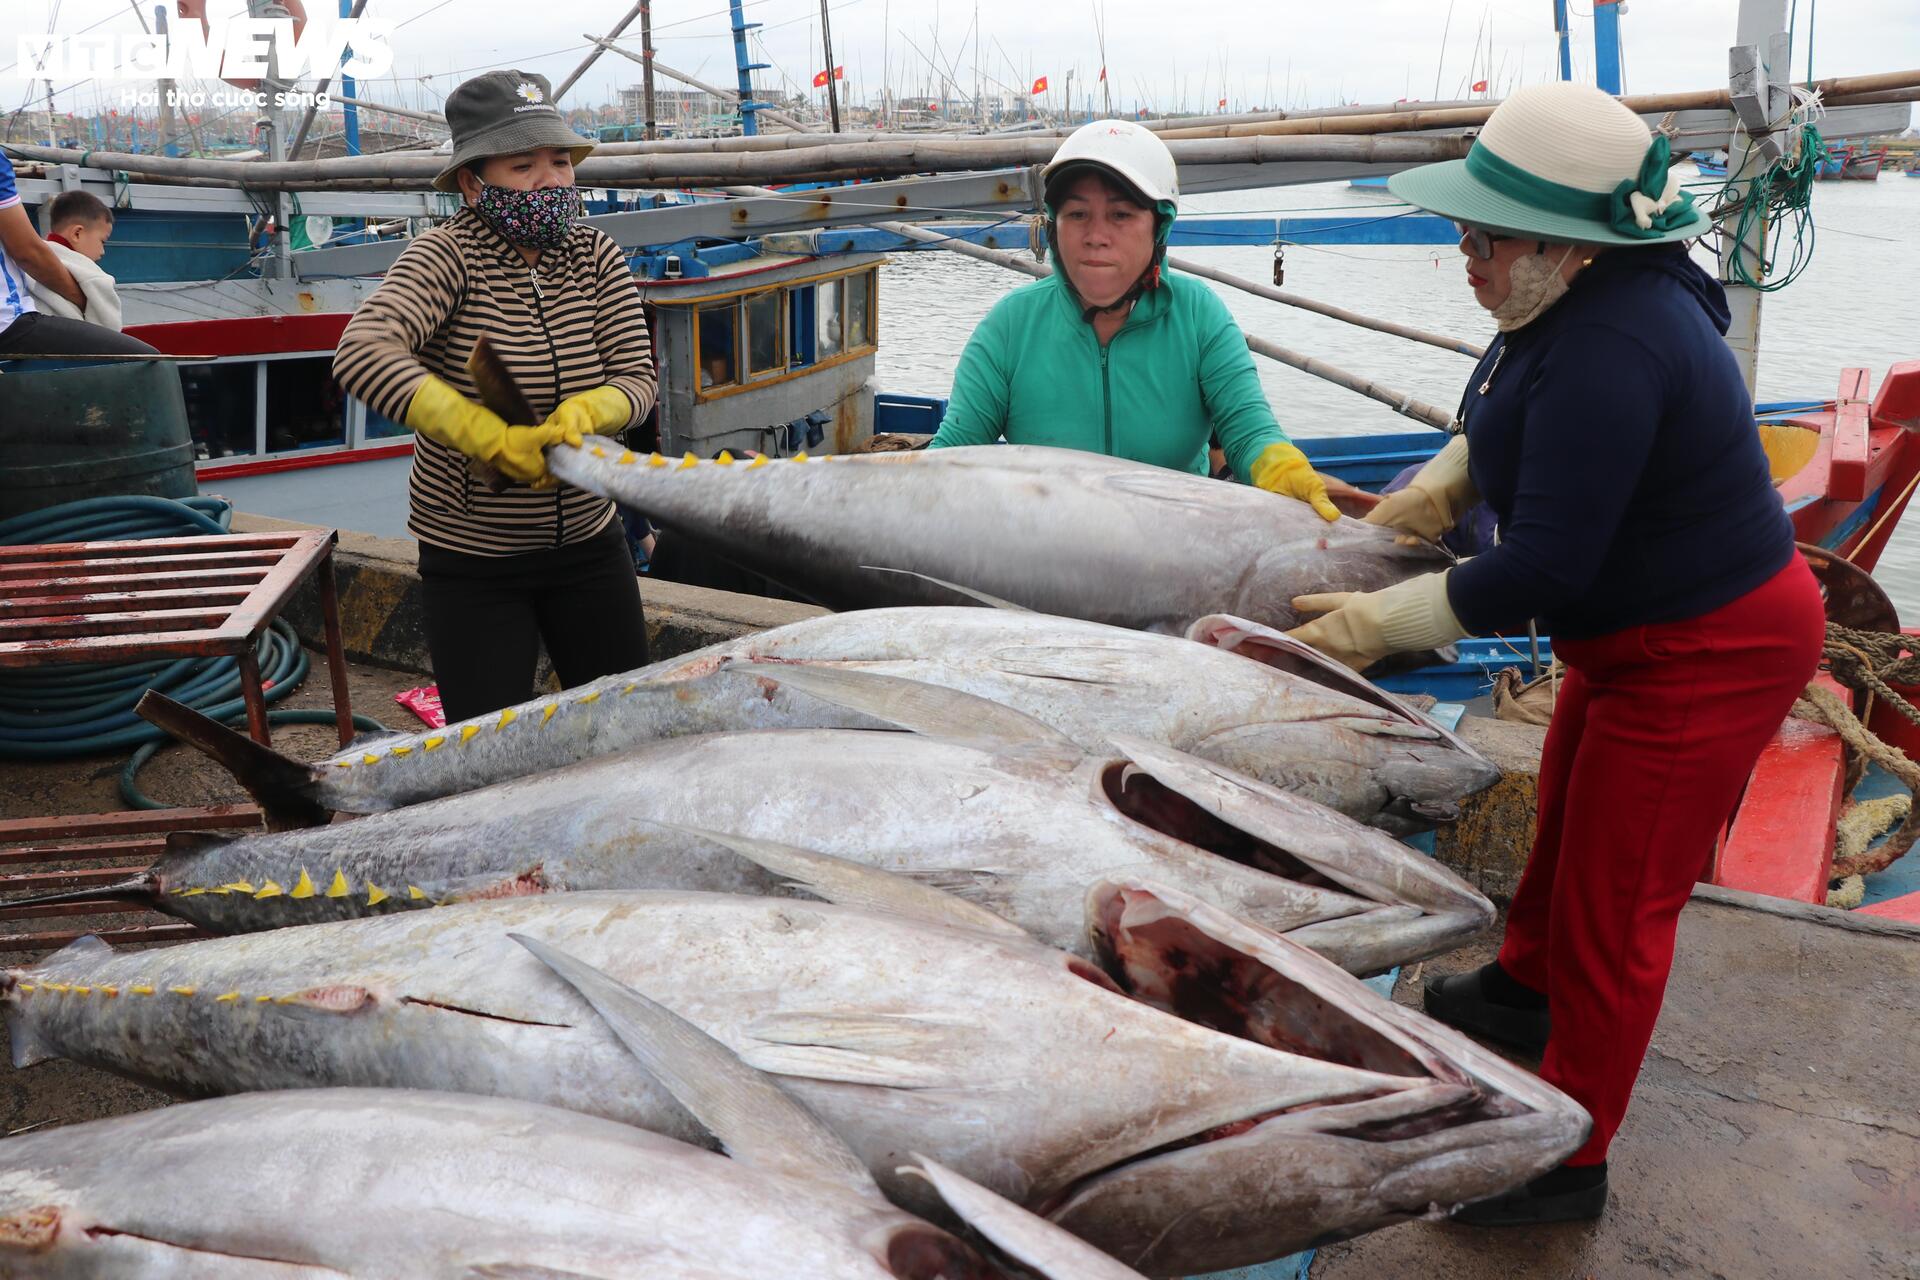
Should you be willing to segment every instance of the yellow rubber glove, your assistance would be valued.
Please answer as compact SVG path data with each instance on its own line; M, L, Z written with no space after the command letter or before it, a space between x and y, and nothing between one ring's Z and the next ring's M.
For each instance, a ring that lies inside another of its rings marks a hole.
M442 379L430 374L409 403L404 424L414 431L487 464L510 479L530 484L549 479L543 449L566 438L565 429L549 426L512 426L483 406L467 399Z
M633 406L625 392L611 385L604 385L564 399L545 420L545 426L560 427L573 433L567 441L577 446L584 435L609 433L625 429L633 418Z
M1308 502L1324 520L1331 522L1340 519L1340 513L1327 494L1326 485L1302 452L1290 443L1276 442L1266 447L1251 465L1250 472L1252 483L1260 489Z
M1403 542L1434 541L1453 528L1479 498L1469 473L1467 440L1464 435L1456 436L1402 489L1386 496L1364 517L1367 522L1384 525L1409 535Z
M1292 604L1296 611L1321 615L1286 634L1359 672L1388 654L1429 649L1458 640L1468 634L1452 610L1446 591L1447 571L1413 578L1373 593L1339 592L1294 597Z

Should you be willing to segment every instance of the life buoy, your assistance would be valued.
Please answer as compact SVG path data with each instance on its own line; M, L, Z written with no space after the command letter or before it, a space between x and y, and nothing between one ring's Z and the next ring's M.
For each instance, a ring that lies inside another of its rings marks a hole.
M302 0L270 0L258 8L265 12L253 12L255 5L249 3L250 17L284 17L293 20L296 41L303 35L307 22L307 15ZM177 0L176 14L179 18L199 21L204 35L211 33L207 13L208 0ZM244 90L259 90L267 82L257 79L246 80L223 76L225 82Z

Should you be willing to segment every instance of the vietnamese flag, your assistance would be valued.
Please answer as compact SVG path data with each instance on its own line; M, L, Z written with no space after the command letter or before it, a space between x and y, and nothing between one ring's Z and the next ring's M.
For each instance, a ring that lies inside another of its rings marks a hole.
M1224 110L1228 104L1228 99L1224 98L1219 99L1217 104L1218 108Z
M1030 95L1039 95L1046 92L1048 88L1048 82L1047 77L1043 75L1034 81L1030 91Z
M1488 81L1484 80L1480 80L1473 83L1471 87L1471 92L1486 92L1488 88Z
M812 81L812 86L818 88L827 86L830 80L844 80L844 65L832 67L831 76L827 70L816 73Z
M1103 66L1100 70L1098 78L1099 82L1104 82L1107 78L1107 69Z

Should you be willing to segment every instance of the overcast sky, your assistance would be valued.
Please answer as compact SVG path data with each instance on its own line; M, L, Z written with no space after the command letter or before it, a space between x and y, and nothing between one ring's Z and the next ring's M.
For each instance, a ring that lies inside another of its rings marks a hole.
M1496 90L1547 78L1554 56L1550 0L1084 0L980 0L830 0L835 61L846 68L846 88L857 99L877 94L884 80L903 94L925 93L949 73L959 96L970 96L977 75L991 93L1046 75L1057 107L1072 71L1076 107L1105 64L1116 114L1144 102L1171 109L1210 110L1224 96L1235 110L1264 105L1311 106L1461 95L1473 79L1491 79ZM558 81L583 57L583 31L603 32L627 9L626 0L371 0L367 14L402 24L392 40L402 86L383 85L386 95L433 106L465 74L499 65L539 71ZM1626 91L1645 92L1724 85L1727 47L1734 37L1738 0L1633 0L1622 20ZM1812 69L1816 77L1920 67L1920 0L1829 0L1817 6ZM654 0L655 44L661 62L710 80L732 84L733 55L724 0ZM747 0L746 17L763 24L754 53L775 69L759 73L763 87L802 88L822 65L819 0ZM0 67L14 61L21 33L138 32L128 0L0 0ZM639 80L638 66L608 54L568 97L569 104L590 105ZM1592 78L1591 0L1571 0L1575 78ZM0 107L10 111L41 91L10 68L0 75ZM62 111L84 107L100 89L56 84ZM1804 29L1796 36L1795 73L1805 75L1808 40ZM242 11L242 0L215 0L214 10ZM338 0L305 0L314 13ZM150 15L156 0L137 0ZM627 37L638 47L638 22Z

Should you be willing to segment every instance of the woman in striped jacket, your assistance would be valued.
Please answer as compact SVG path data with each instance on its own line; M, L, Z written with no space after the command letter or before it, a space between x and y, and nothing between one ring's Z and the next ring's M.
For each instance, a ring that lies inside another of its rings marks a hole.
M416 433L408 528L419 540L428 646L449 720L478 715L528 698L541 641L563 683L570 686L646 663L646 639L634 566L612 502L556 481L545 468L544 447L591 433L616 433L642 419L655 403L656 381L641 300L618 246L598 230L579 225L573 167L593 146L566 126L543 76L500 70L464 82L446 100L455 151L434 186L463 194L467 205L454 218L415 239L356 313L340 340L333 373L346 390ZM466 363L481 336L500 355L538 420L509 423L484 407Z

